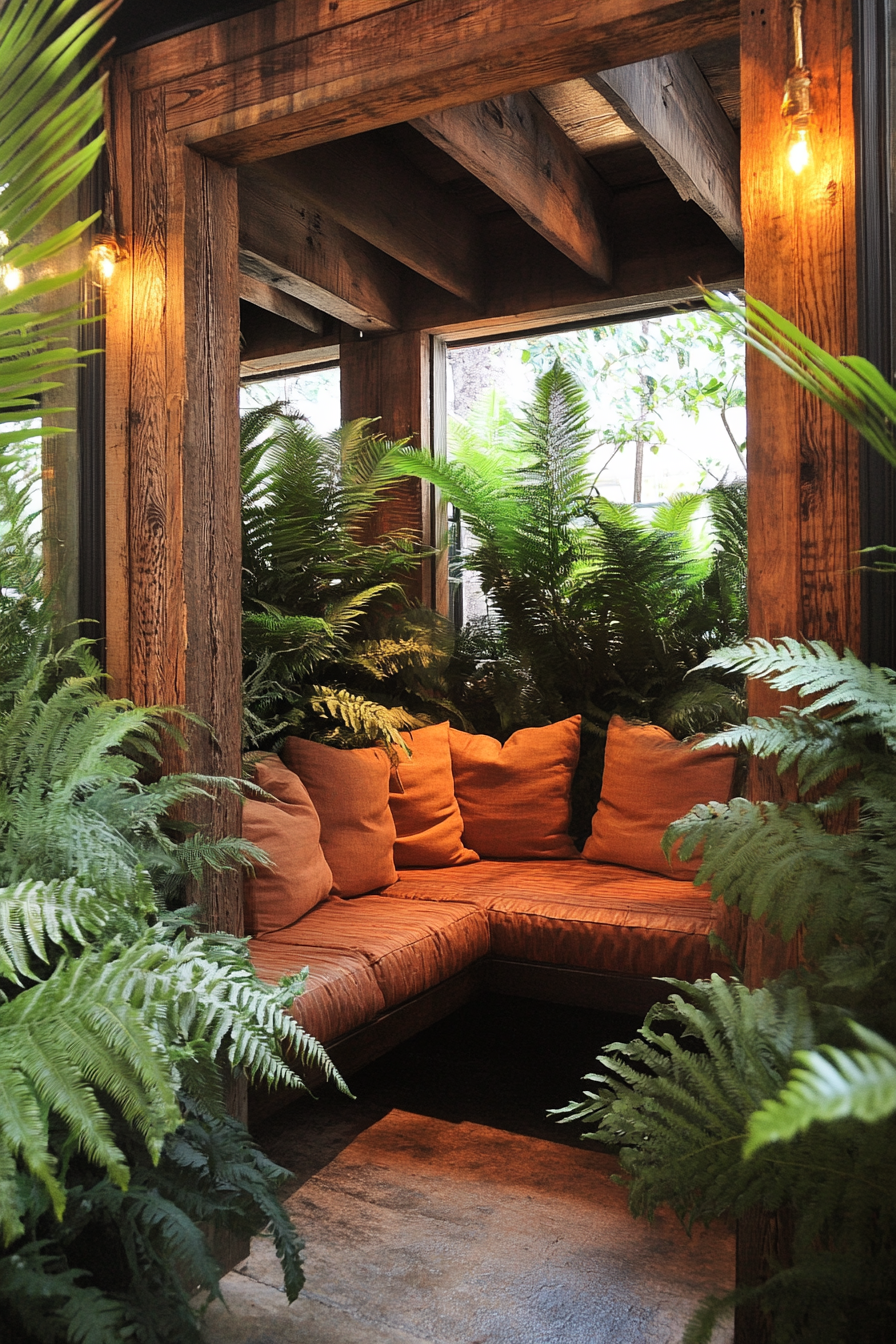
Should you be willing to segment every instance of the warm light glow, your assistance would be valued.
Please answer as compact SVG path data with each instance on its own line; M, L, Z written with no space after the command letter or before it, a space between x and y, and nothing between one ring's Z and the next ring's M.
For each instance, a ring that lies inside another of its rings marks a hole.
M95 242L89 253L90 266L97 284L104 285L109 283L114 275L116 267L124 255L122 249L114 238L108 237L99 237Z
M6 265L0 271L0 276L6 289L11 292L20 288L23 282L24 277L22 271L14 267Z
M794 174L799 175L809 163L810 155L808 141L808 134L806 128L797 128L791 137L788 153L788 161Z
M9 246L10 241L8 236L4 230L0 229L0 247L5 248Z

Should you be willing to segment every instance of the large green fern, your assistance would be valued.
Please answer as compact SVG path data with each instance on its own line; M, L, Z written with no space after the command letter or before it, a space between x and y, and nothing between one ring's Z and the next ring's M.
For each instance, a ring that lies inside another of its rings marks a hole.
M372 433L370 421L358 420L323 438L305 421L276 405L247 411L242 418L244 724L246 746L276 745L287 729L344 747L382 743L391 751L400 741L397 732L445 710L443 674L451 649L450 628L434 612L409 606L402 582L418 568L426 553L401 529L372 535L376 509L394 483L394 466L402 447Z

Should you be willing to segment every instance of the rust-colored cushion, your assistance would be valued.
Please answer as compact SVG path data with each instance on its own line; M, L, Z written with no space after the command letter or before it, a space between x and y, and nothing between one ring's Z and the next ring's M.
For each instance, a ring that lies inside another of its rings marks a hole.
M323 950L273 942L266 939L249 941L250 956L260 979L276 984L282 976L296 973L307 965L310 972L303 993L294 1000L290 1013L309 1034L325 1044L374 1019L384 1010L385 1004L369 962L362 955L346 951Z
M476 904L488 916L491 954L504 958L644 977L670 975L692 979L731 972L726 960L712 950L707 934L718 929L727 912L721 902L712 902L704 891L673 879L618 866L565 861L483 861L476 866L443 871L404 870L401 882L388 889L384 899L427 902Z
M300 780L283 766L276 756L254 762L254 781L277 799L271 803L248 797L243 803L242 835L266 852L272 861L272 866L257 864L253 876L247 876L244 886L245 925L248 933L262 934L290 925L326 897L332 885L332 876L320 846L320 825L312 802Z
M462 844L463 820L455 797L449 741L449 726L447 722L400 734L413 752L409 758L402 755L392 771L389 802L396 829L394 856L397 867L440 867L460 865L478 861L479 855Z
M395 1006L443 981L486 954L490 940L485 912L468 905L444 905L400 901L373 894L351 901L329 901L308 914L299 924L275 934L271 940L283 946L291 942L302 948L302 956L311 965L314 948L356 952L367 958L388 1007Z
M389 807L390 762L385 752L377 748L343 750L289 736L283 744L282 755L287 766L296 773L307 789L320 820L322 849L333 875L332 892L346 898L377 890L395 881L397 876L393 860L395 827Z
M669 825L699 803L729 800L736 760L734 753L722 747L696 751L656 725L634 725L615 715L609 724L601 796L592 823L592 832L583 850L586 859L656 872L684 881L692 881L699 867L699 858L683 862L674 850L670 864L661 850L661 837Z
M517 730L503 745L489 736L467 734L451 727L449 737L456 795L464 825L463 842L484 858L578 858L578 854L568 832L570 813L570 790L579 755L581 718L577 715L549 726Z

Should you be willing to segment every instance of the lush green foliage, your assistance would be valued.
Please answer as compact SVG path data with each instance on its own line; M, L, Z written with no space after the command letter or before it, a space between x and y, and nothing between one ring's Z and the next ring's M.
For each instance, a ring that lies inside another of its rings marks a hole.
M622 1144L622 1165L632 1174L632 1210L645 1213L666 1201L688 1222L757 1206L792 1209L795 1222L794 1259L757 1292L773 1316L775 1341L880 1341L891 1338L896 1319L891 1289L896 1269L896 1218L891 1197L896 1136L896 918L896 673L838 654L822 643L752 641L712 656L711 666L762 677L779 690L796 691L800 703L774 720L753 719L712 738L776 760L779 771L791 771L800 793L796 802L772 804L735 799L725 807L698 807L667 831L667 847L681 839L683 856L703 847L698 883L708 883L712 896L766 922L788 940L801 936L808 963L796 979L749 991L737 983L678 984L680 994L651 1012L637 1042L608 1048L596 1091L567 1108L568 1117L597 1123L594 1136ZM708 1341L716 1315L736 1299L705 1304L687 1339ZM827 828L837 816L851 825L841 834ZM658 1032L660 1021L671 1021L672 1031Z
M275 406L247 411L242 418L243 626L246 745L273 745L287 728L339 745L400 744L399 730L419 723L440 700L442 676L453 642L448 624L427 610L410 606L401 581L418 569L423 555L411 536L399 528L371 537L374 510L394 484L394 466L402 447L370 433L370 421L357 420L324 439L306 421Z
M742 678L698 669L711 649L745 633L745 493L742 484L721 485L704 495L679 496L656 510L648 523L631 507L602 500L595 483L586 403L579 384L557 363L538 378L533 402L511 432L504 422L482 443L471 437L456 444L452 462L433 461L427 454L403 449L404 468L437 485L460 510L476 541L465 563L478 574L491 613L484 623L473 623L458 641L450 694L479 729L503 733L517 726L550 722L579 712L583 717L583 759L577 779L577 828L587 827L598 790L605 727L613 713L660 722L681 736L742 717ZM693 538L702 512L710 543L701 549Z
M301 1085L285 1056L333 1076L328 1058L285 1011L301 988L301 975L271 987L258 981L242 940L198 931L195 911L168 911L164 898L185 877L245 860L248 848L239 840L209 841L194 833L178 844L165 825L170 808L229 782L168 775L148 783L145 768L157 761L162 734L172 732L162 712L108 699L101 690L98 670L82 642L63 654L36 658L0 714L0 1232L7 1254L0 1262L0 1281L15 1285L25 1339L79 1338L68 1318L102 1289L112 1324L129 1323L135 1340L166 1341L198 1337L186 1289L193 1280L214 1293L218 1275L197 1221L245 1229L273 1219L290 1291L300 1285L297 1241L273 1193L280 1173L253 1148L244 1129L223 1114L223 1066L258 1083ZM59 1304L42 1328L37 1321L56 1289L40 1282L41 1266L58 1277ZM98 1249L109 1236L123 1248L120 1263ZM35 1301L26 1301L25 1270Z

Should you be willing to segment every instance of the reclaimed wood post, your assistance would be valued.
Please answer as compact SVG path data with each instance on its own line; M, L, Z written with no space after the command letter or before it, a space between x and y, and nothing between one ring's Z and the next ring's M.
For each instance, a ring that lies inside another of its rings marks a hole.
M343 421L363 417L380 417L375 429L393 439L410 437L415 445L443 455L445 451L445 343L423 331L412 331L362 336L345 331L340 349L341 407ZM444 502L428 483L410 478L392 491L378 508L370 539L380 532L401 528L409 530L425 546L444 547L447 525ZM410 576L405 585L412 597L446 615L448 608L447 557L424 561L417 575Z
M850 0L814 0L804 10L805 59L813 74L809 164L795 175L787 160L787 130L780 112L785 79L794 62L791 7L787 0L762 4L744 0L741 9L741 78L742 100L741 186L745 239L745 287L750 294L770 304L834 354L856 353L855 161L852 97L852 21ZM860 649L858 450L856 437L839 418L754 351L747 351L747 385L750 633L770 639L786 635L827 641L837 648ZM738 1225L737 1282L760 1283L773 1263L787 1263L790 1239L788 1210L770 1216L756 1209ZM750 924L745 979L754 986L781 973L788 961L787 951L759 924ZM761 1344L770 1337L768 1321L759 1309L746 1307L736 1313L735 1344ZM749 794L755 799L779 799L785 794L771 762L753 762ZM749 686L750 714L776 715L784 701L762 683Z
M165 136L162 96L155 90L131 92L120 66L112 75L110 154L114 203L129 257L109 296L107 323L107 500L109 575L107 590L108 661L113 691L142 704L184 705L207 722L210 729L188 728L189 752L169 747L166 765L211 775L240 774L240 529L238 411L239 370L236 171L213 162ZM243 933L240 873L209 874L200 893L209 927L237 934ZM190 811L216 835L239 833L239 801L228 793Z

